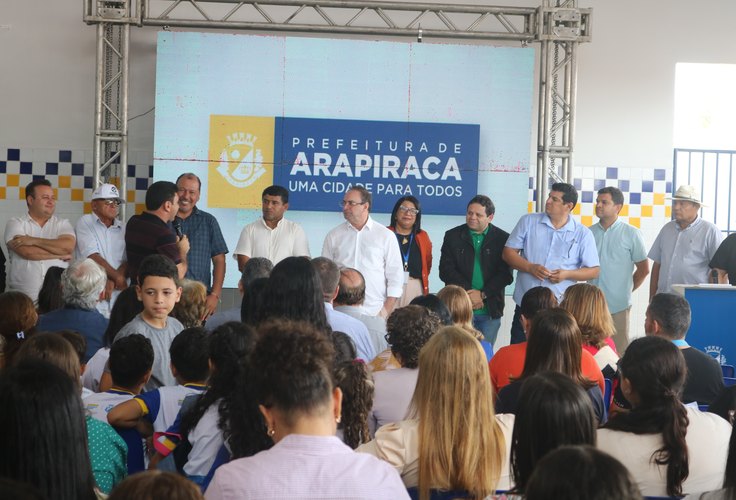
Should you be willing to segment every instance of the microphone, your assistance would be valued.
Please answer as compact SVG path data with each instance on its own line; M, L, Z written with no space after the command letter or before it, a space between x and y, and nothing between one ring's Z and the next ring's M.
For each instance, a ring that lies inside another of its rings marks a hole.
M180 220L176 219L173 223L173 227L175 231L177 236L181 239L183 236L182 226Z

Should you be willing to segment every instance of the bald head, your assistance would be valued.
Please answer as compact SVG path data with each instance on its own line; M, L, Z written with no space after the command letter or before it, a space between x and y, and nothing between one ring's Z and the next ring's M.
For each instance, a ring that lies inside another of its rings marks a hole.
M365 281L363 276L358 270L351 268L346 268L340 271L340 275L338 293L334 301L335 305L343 305L358 306L363 304L365 297Z

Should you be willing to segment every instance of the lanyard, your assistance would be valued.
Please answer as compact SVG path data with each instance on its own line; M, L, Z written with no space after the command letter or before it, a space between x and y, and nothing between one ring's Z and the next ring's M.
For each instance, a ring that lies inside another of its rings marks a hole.
M402 257L404 266L404 271L408 271L408 262L412 244L413 243L413 239L414 233L412 232L410 236L409 243L405 254L402 253Z

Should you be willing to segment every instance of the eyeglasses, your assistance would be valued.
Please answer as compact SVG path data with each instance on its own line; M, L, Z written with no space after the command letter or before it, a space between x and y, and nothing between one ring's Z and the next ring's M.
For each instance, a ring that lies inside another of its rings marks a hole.
M414 216L418 215L420 211L416 209L408 207L403 206L399 206L399 210L404 213Z
M340 206L344 208L346 206L354 207L358 205L363 205L367 202L359 202L347 200L343 200L340 202Z
M121 205L121 204L120 200L116 199L105 199L107 200L103 200L103 203L108 206L113 206L113 205L117 207Z

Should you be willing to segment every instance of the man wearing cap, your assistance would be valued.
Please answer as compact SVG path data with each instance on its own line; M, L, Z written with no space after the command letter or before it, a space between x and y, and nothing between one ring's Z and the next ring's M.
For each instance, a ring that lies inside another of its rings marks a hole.
M77 240L75 252L75 260L90 258L103 268L107 276L107 281L103 299L98 303L97 308L104 316L109 317L110 310L120 291L127 287L125 251L125 227L118 218L119 208L124 201L117 187L111 184L102 184L93 191L91 204L92 213L82 216L78 221L75 227Z
M656 293L671 293L673 284L691 284L708 283L710 279L710 270L709 264L716 252L722 240L722 233L715 225L699 217L698 213L703 204L697 189L690 185L683 185L678 188L674 196L672 210L674 219L663 226L647 256L654 261L652 269L650 285L650 302Z
M69 220L55 217L56 198L50 182L44 178L30 182L25 189L25 198L28 210L26 215L10 219L6 225L4 238L8 248L7 286L10 291L21 291L36 301L47 270L51 267L67 267L75 245L74 229Z
M201 184L199 177L192 173L184 173L179 176L176 182L179 199L179 209L174 223L190 241L190 247L187 258L188 265L185 277L202 283L206 286L207 291L205 319L215 313L222 291L226 269L226 256L228 249L217 220L213 215L198 209L196 205L200 198Z

